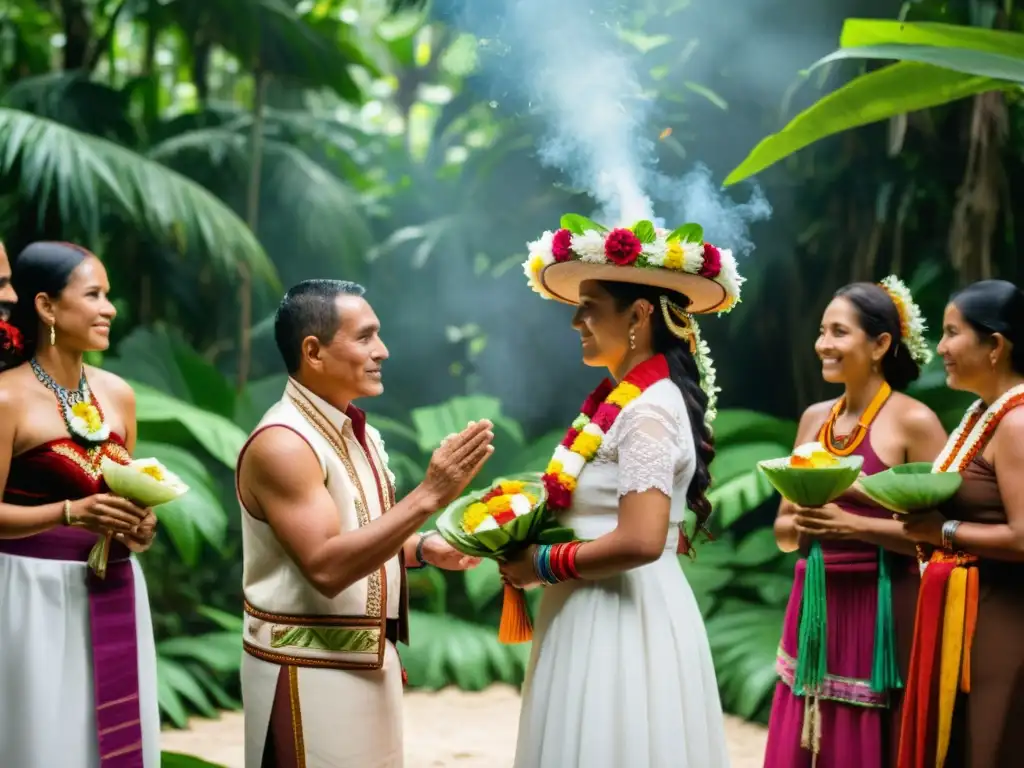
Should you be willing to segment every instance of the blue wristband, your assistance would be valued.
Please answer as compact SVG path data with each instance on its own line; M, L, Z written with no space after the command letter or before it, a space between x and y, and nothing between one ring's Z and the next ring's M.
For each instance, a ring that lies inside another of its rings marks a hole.
M558 580L550 566L550 561L551 545L539 545L536 552L535 559L535 569L540 580L545 583L550 585L557 584Z

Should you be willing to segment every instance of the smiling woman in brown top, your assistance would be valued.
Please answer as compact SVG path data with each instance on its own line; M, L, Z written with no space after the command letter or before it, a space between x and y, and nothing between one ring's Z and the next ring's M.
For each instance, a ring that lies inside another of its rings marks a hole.
M934 464L937 471L961 472L963 483L955 497L940 510L909 516L905 527L909 535L931 553L919 594L911 674L906 691L899 768L926 766L1004 768L1020 765L1024 742L1024 610L1024 407L1024 337L1024 293L1010 282L989 280L975 283L954 296L945 311L940 346L950 388L974 393L981 399L971 407Z

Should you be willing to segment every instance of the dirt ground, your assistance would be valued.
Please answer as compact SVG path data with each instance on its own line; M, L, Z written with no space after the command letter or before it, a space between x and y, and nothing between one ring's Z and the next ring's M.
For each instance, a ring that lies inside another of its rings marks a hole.
M511 765L514 752L519 698L515 690L505 686L495 686L480 693L467 693L451 688L436 693L412 692L405 695L405 722L406 768L506 768ZM230 768L243 768L242 714L225 712L218 721L195 720L190 730L164 732L162 746L164 750L195 755ZM763 728L727 716L726 728L733 768L761 768L766 735ZM468 721L492 723L485 733L462 727Z

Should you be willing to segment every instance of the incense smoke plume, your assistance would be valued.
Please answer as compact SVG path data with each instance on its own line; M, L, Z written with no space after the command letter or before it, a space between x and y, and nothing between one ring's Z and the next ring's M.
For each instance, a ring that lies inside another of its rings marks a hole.
M749 202L737 204L713 186L709 169L700 165L680 179L671 179L657 172L651 120L654 104L639 82L632 57L614 30L615 16L623 7L613 0L459 0L447 0L461 7L455 18L456 25L483 38L484 68L505 93L528 105L528 110L542 120L545 132L537 152L542 162L565 173L570 184L591 194L600 206L593 217L609 225L630 225L640 219L655 219L655 202L668 218L669 229L690 220L703 224L706 238L743 254L754 248L747 234L750 222L769 218L772 208L756 185Z

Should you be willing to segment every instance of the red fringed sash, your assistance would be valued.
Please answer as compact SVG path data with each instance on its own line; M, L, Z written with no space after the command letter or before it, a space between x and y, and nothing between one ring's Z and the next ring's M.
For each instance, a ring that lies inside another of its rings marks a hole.
M954 602L947 605L948 590L954 569L966 569L966 591L963 597L963 636L952 638L952 646L945 648L945 654L956 653L960 671L957 677L960 691L970 691L970 655L977 614L978 576L973 557L961 555L953 556L938 550L933 555L923 575L917 603L910 665L903 707L898 762L898 768L934 768L938 753L948 747L952 708L940 714L941 680L945 625L948 612L959 610Z

